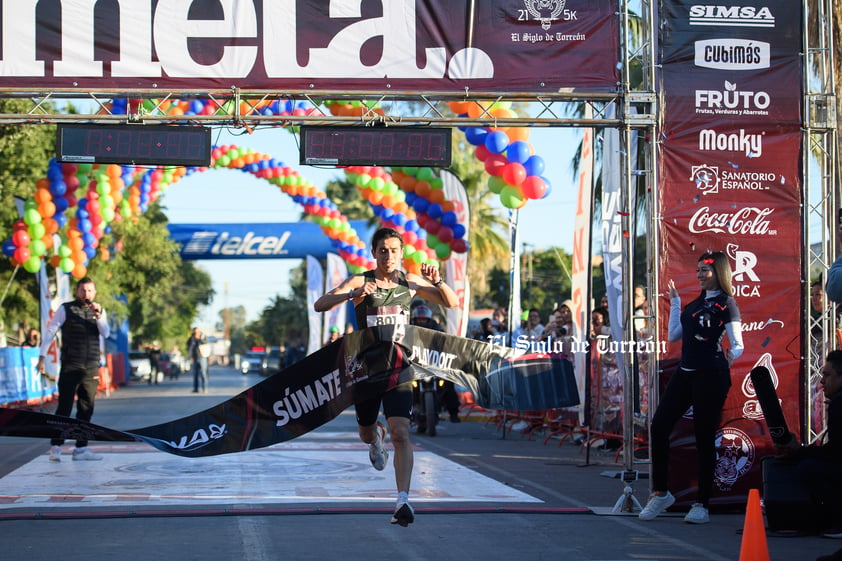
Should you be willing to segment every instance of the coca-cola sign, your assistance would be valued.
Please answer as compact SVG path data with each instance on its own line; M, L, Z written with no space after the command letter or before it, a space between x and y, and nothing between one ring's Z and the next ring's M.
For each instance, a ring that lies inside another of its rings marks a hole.
M692 233L714 232L715 233L735 235L777 235L776 230L772 229L768 218L775 210L771 208L746 207L731 211L713 211L709 206L703 206L696 211L691 218L688 229Z

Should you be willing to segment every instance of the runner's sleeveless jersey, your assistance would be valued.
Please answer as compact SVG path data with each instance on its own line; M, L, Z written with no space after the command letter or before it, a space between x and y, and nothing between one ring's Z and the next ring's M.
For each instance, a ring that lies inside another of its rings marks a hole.
M361 303L355 306L356 321L359 329L380 325L401 324L409 324L410 306L412 298L408 282L403 272L398 271L397 287L387 289L380 287L373 293L365 297ZM365 282L375 282L375 271L367 271L363 274Z

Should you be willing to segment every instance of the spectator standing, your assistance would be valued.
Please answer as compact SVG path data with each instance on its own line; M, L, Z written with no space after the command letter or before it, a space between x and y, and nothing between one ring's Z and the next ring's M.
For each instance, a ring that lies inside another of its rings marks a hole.
M76 400L76 418L83 421L90 421L93 415L95 398L98 385L101 348L100 341L110 334L106 314L101 305L95 302L96 292L95 282L86 276L78 281L74 300L63 304L58 308L48 325L40 347L40 355L36 368L39 373L45 372L45 359L50 345L60 328L62 337L58 390L59 396L56 414L65 417L70 416ZM102 456L89 450L87 439L78 438L73 453L73 460L101 460ZM63 439L51 439L49 461L60 462Z
M198 327L194 327L186 343L187 355L191 363L191 371L193 375L194 386L193 393L207 393L208 389L208 359L209 353L207 349L207 340L202 332Z
M28 329L26 336L24 340L23 346L32 347L41 347L41 340L39 330L33 327Z
M670 308L668 328L668 340L682 342L680 365L671 378L654 414L651 426L652 493L647 504L639 514L640 520L652 520L672 505L675 499L669 491L668 480L670 434L676 422L692 406L698 464L698 488L696 501L684 519L687 523L700 524L709 523L708 505L713 485L716 461L715 436L721 417L721 410L731 385L730 364L743 353L740 312L733 297L730 263L723 252L702 253L698 261L696 274L701 290L700 294L682 310L680 298L673 281L669 280ZM731 348L724 352L720 341L726 332Z
M404 255L404 244L400 233L390 228L380 228L373 236L371 246L377 268L350 277L314 302L315 311L324 312L350 301L354 304L357 324L361 328L385 324L408 324L410 305L416 295L426 300L448 307L455 307L459 304L456 294L442 279L438 268L426 263L421 265L421 275L405 273L400 269ZM409 435L412 401L412 386L410 382L389 388L388 381L363 382L373 384L367 389L379 392L378 396L355 405L359 435L362 441L369 444L369 459L376 470L384 470L389 456L383 445L383 436L376 423L382 403L395 452L394 467L398 494L396 508L390 523L405 526L414 521L414 512L408 498L413 464L413 453Z

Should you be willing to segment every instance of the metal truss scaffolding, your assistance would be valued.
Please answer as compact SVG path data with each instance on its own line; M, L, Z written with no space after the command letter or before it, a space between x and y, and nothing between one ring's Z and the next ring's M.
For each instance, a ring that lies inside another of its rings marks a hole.
M803 214L804 236L802 275L806 331L809 335L804 337L802 360L805 369L803 395L804 426L800 428L805 442L812 443L820 439L825 424L822 396L818 396L819 369L827 352L839 347L836 334L838 320L834 306L826 302L821 313L815 313L810 302L810 289L813 281L826 282L826 273L837 253L839 238L838 212L840 207L837 124L837 104L833 73L833 34L832 30L833 8L831 0L805 2L804 22L815 22L805 26L805 70L803 82L804 100L804 128L803 153L804 185Z

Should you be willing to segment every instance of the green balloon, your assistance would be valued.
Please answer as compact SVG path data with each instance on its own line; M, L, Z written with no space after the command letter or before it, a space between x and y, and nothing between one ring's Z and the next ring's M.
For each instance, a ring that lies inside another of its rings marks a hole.
M367 174L358 174L354 181L357 186L361 188L365 188L372 180L371 176Z
M443 260L449 258L450 254L451 254L451 250L450 246L445 243L440 243L435 247L435 251L438 258Z
M93 166L92 164L88 163L80 163L78 164L77 165L77 175L82 174L86 174L90 172Z
M404 166L403 171L406 175L415 176L419 172L419 168L417 167L405 167Z
M41 222L41 216L37 209L38 208L32 208L25 210L23 219L26 224L30 226Z
M442 189L444 185L443 186L443 181L440 177L436 177L431 180L430 179L430 184L433 189Z
M30 273L34 273L40 270L41 266L41 261L40 257L36 256L32 256L22 264L25 270Z
M38 203L32 199L28 199L30 200L25 201L24 206L25 211L32 210L37 210L38 206Z
M488 183L489 190L493 193L499 195L504 188L508 185L501 177L495 176L490 176Z
M42 238L46 233L46 229L42 222L29 224L28 231L31 239L33 240Z
M394 196L399 190L398 186L394 182L390 181L384 184L383 189L383 193L386 195L390 195Z
M418 250L420 251L416 251L410 255L410 259L417 264L420 264L424 262L426 256L425 252Z
M368 184L369 188L376 191L382 191L385 183L381 177L375 177L370 180Z
M418 169L416 177L419 181L424 181L429 182L433 180L436 176L436 175L433 169L428 167L423 167Z
M59 267L62 271L66 273L70 273L73 269L75 265L73 260L69 258L63 258L60 260Z
M501 203L506 207L511 209L518 208L523 204L524 199L520 190L512 186L507 186L501 191L500 196Z
M106 207L101 212L103 219L106 223L110 223L114 220L115 214L114 210L110 207Z
M58 249L58 254L60 258L69 258L72 253L72 251L69 247L65 245L61 245Z
M41 239L33 239L28 247L31 255L40 258L46 251L46 246Z

